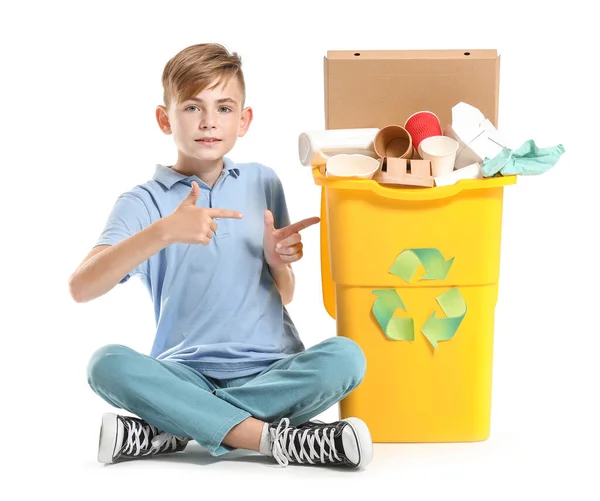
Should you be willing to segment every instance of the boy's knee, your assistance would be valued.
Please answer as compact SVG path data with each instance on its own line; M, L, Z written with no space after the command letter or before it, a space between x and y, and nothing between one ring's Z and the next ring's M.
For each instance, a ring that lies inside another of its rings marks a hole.
M342 336L336 336L325 341L324 344L335 356L337 362L335 365L335 374L331 374L337 379L341 378L346 381L351 385L357 385L363 380L366 370L366 359L362 349L357 343L350 339Z
M126 346L115 344L111 344L102 347L95 351L88 363L87 370L87 376L88 382L91 386L95 386L101 381L111 378L119 377L119 373L123 367L125 358L118 355L127 355L135 352Z

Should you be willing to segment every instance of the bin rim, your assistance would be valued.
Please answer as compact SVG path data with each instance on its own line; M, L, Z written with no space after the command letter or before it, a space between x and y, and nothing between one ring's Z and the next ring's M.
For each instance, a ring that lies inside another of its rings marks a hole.
M312 172L315 184L321 187L345 190L363 190L370 191L382 197L400 200L406 200L425 201L452 197L464 190L473 190L497 188L516 183L516 175L502 176L479 179L471 179L461 180L452 185L426 188L407 188L387 187L372 179L343 179L336 177L327 177L322 173L323 166L316 166L312 165Z

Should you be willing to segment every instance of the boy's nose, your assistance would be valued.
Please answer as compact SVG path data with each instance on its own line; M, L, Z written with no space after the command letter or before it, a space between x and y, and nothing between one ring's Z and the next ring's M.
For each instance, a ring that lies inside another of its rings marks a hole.
M213 121L209 120L203 120L200 125L201 127L201 129L209 129L214 127L215 125L215 123Z
M202 117L200 125L202 129L213 128L216 124L216 118L213 113L207 112Z

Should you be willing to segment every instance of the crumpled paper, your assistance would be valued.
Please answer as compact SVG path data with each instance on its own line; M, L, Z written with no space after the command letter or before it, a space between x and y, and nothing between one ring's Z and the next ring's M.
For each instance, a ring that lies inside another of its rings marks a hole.
M486 157L482 165L482 172L484 177L491 177L499 173L502 175L538 175L547 171L557 163L560 157L565 151L564 145L560 144L552 147L542 148L537 147L533 139L527 141L516 150L512 150L506 147L499 153L491 159Z

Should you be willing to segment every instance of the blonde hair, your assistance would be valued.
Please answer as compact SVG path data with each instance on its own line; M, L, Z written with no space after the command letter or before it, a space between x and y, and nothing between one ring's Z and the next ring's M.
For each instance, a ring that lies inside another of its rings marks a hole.
M241 59L236 52L230 53L223 45L215 43L206 43L189 46L181 51L168 61L163 71L162 82L164 91L163 98L164 103L168 108L172 98L178 104L188 100L204 90L215 80L218 80L212 88L217 87L221 84L227 85L228 81L233 77L237 77L242 89L242 108L245 101L245 83L241 65Z

